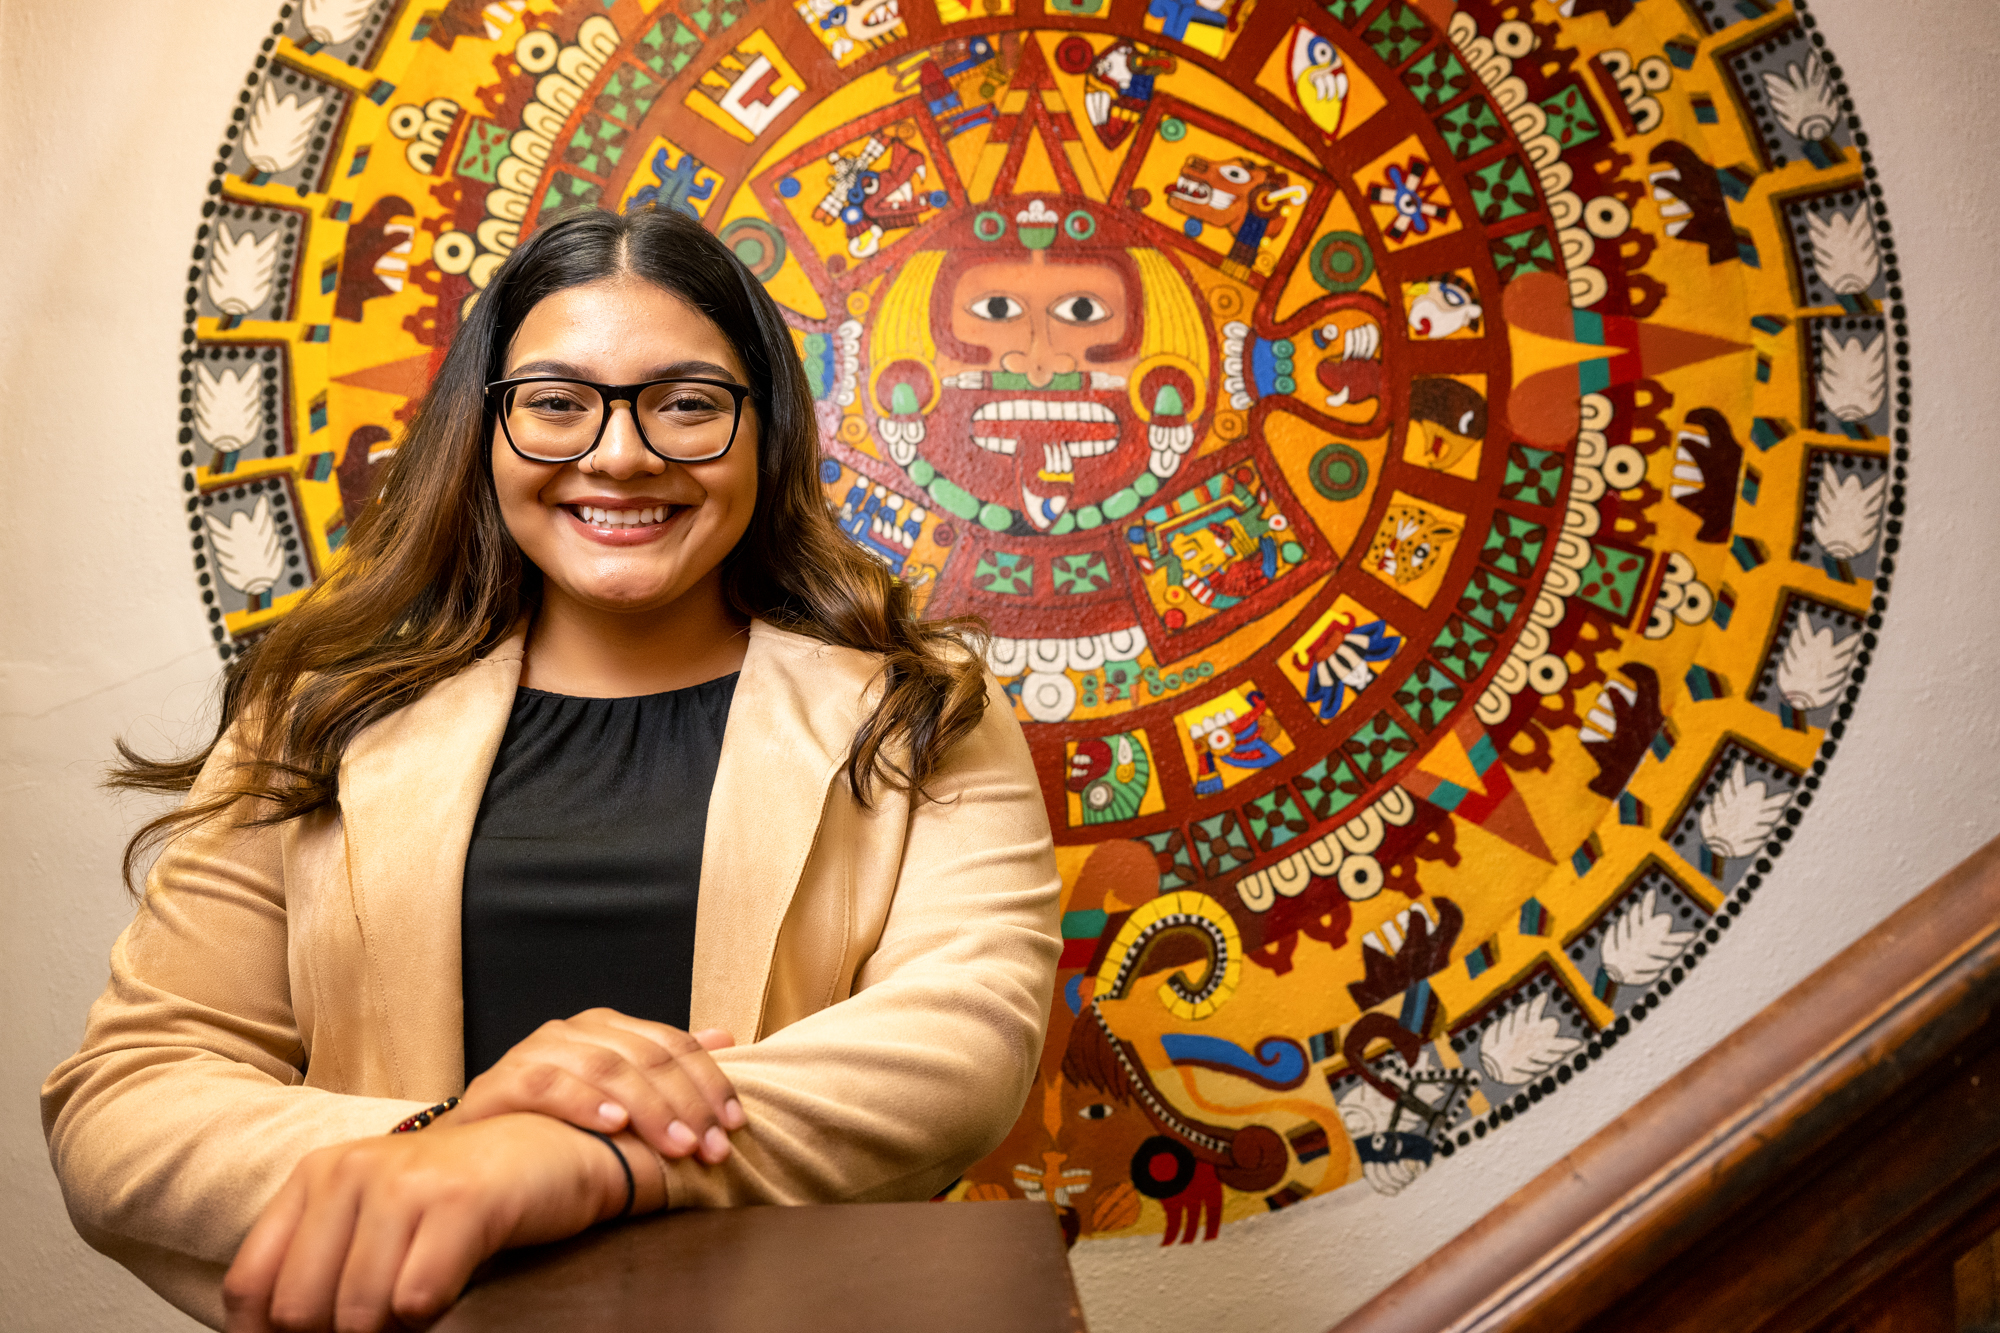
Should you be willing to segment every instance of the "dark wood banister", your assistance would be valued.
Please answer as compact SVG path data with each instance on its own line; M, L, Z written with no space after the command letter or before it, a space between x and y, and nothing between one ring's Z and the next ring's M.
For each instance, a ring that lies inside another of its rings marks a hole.
M1337 1333L1412 1333L1594 1330L1777 1333L1781 1330L1953 1330L1951 1261L2000 1223L2000 845L1996 839L1335 1327Z

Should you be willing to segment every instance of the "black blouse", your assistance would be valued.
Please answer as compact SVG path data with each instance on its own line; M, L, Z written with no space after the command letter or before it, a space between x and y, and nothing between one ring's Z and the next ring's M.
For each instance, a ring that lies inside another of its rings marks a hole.
M481 803L465 865L462 901L462 979L467 1080L479 1075L543 1022L599 1005L685 1029L688 1023L697 902L707 810L737 676L733 674L690 687L648 696L613 699L578 698L520 688Z

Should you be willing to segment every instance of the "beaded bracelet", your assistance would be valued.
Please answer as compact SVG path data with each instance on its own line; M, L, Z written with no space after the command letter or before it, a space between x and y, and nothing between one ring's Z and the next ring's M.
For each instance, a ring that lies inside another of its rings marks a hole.
M460 1105L460 1098L454 1095L444 1101L411 1115L392 1129L390 1134L398 1134L416 1131L425 1128L442 1115Z

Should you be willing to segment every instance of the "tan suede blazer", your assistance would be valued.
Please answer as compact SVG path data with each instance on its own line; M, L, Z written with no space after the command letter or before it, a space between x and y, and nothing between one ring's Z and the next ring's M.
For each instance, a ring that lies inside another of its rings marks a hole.
M339 809L263 830L220 819L176 839L155 865L138 915L113 948L109 986L91 1010L81 1050L51 1074L42 1092L45 1130L70 1213L82 1235L198 1319L220 1323L220 1279L252 1222L304 1153L321 1146L385 1132L408 1113L463 1090L460 899L464 854L522 670L520 635L355 739L342 763ZM722 1167L676 1163L669 1194L673 1207L928 1198L1003 1139L1025 1100L1040 1054L1058 950L1058 881L1046 816L1029 752L1008 700L995 685L983 724L953 752L929 803L885 791L864 811L839 774L878 669L877 659L755 623L731 708L706 827L692 987L692 1026L729 1028L743 1045L717 1054L751 1118ZM228 760L219 748L198 796Z

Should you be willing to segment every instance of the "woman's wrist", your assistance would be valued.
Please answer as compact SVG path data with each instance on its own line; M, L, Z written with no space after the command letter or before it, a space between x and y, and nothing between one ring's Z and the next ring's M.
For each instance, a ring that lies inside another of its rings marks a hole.
M642 1215L662 1210L669 1205L668 1170L664 1157L642 1138L628 1130L609 1137L631 1168L635 1188L632 1215Z

